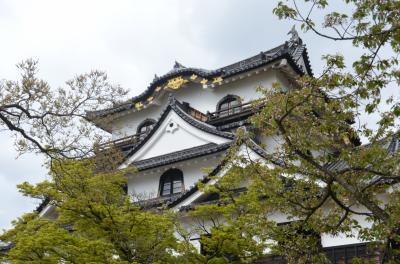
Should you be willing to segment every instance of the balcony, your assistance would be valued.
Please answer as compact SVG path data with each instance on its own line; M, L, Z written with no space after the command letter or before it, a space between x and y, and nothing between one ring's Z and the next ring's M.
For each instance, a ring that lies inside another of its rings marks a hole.
M201 122L205 122L215 126L218 126L233 122L247 119L248 117L261 110L264 104L262 103L254 106L254 102L249 102L231 107L231 108L219 110L214 112L208 112L205 114L191 107L189 103L183 102L181 105L182 109L188 114Z
M202 122L208 123L215 126L219 126L227 124L238 121L245 120L250 116L262 109L263 103L255 106L253 102L250 102L234 106L234 107L213 112L205 114L198 110L190 106L190 103L184 102L179 105L187 114L198 120ZM112 147L118 148L124 152L129 150L136 145L145 137L148 132L144 132L128 136L104 143L100 145L100 150L103 150Z
M134 204L139 206L142 208L152 208L164 205L166 203L172 202L173 201L179 198L182 194L183 193L178 193L174 194L165 196L160 196L153 198L145 199L138 201L137 200Z
M144 133L139 133L129 136L121 138L111 141L101 144L99 147L100 150L104 150L109 148L112 147L119 149L124 152L130 149L139 143L147 134L146 132Z
M186 102L182 102L180 105L181 108L189 115L198 120L202 122L207 122L209 118L209 116L194 108L190 106L190 104Z
M262 103L255 105L255 102L248 102L246 103L237 105L227 109L222 109L211 113L207 113L208 119L208 123L212 125L219 126L228 123L244 120L261 110L264 104Z

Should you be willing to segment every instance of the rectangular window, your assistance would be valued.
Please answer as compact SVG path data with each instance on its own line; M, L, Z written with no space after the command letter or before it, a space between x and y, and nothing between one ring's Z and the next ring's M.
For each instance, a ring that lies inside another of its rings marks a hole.
M163 186L163 190L162 195L169 195L171 192L171 183L169 182L165 182Z
M173 184L173 192L172 192L173 194L180 193L182 190L182 183L179 179L178 181L174 181Z
M354 258L357 258L363 262L361 263L381 263L382 260L379 251L375 250L369 250L367 243L362 243L360 244L355 244L340 246L331 247L323 248L323 251L331 262L331 263L336 264L349 264L353 263Z

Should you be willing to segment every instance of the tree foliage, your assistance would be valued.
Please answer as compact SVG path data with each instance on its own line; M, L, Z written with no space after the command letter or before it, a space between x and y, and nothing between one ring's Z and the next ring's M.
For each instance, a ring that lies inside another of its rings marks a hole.
M49 158L80 158L89 156L93 154L93 143L101 140L103 134L93 128L86 118L86 112L100 109L117 103L126 95L126 91L119 86L110 84L105 73L100 71L92 71L88 73L79 75L66 82L65 86L57 89L51 88L49 84L38 77L37 61L29 59L18 64L17 66L21 73L19 81L5 80L0 81L0 126L3 131L11 131L15 139L15 144L19 153L32 152L38 152L46 154Z
M398 183L400 179L399 164L399 153L387 151L390 141L398 138L396 123L400 115L398 98L400 79L398 60L400 48L400 1L349 0L343 1L343 10L330 11L328 1L281 1L273 11L279 18L293 20L299 23L305 32L313 32L321 37L335 41L349 41L363 53L353 61L347 61L341 54L328 54L323 57L325 67L318 76L303 76L296 81L295 87L284 90L279 84L258 88L264 95L262 101L265 105L262 111L252 118L253 125L264 138L274 138L280 145L266 156L267 164L239 159L241 170L235 169L220 180L217 187L207 191L218 192L223 202L216 208L210 205L202 206L199 211L208 211L205 215L218 235L205 239L206 244L225 259L225 263L231 262L228 258L236 258L236 263L247 263L252 256L261 256L264 248L250 247L253 239L271 249L271 253L284 256L289 263L323 263L328 261L320 250L321 244L316 234L329 234L334 236L340 233L368 241L376 241L373 245L380 248L385 262L396 262L400 259L399 250L400 235ZM375 129L371 129L375 124L360 123L359 116L380 113ZM276 225L273 215L283 215L291 225ZM325 13L325 18L320 26L313 20L314 12ZM231 191L239 188L244 182L248 182L247 191L238 195ZM213 220L216 209L220 212L221 223L228 223L228 227ZM365 146L357 146L359 138L364 138L370 142ZM224 246L220 239L225 237L229 245L239 245L234 248ZM360 225L365 219L371 226L367 227Z
M99 160L90 159L78 161L53 161L51 172L52 179L35 185L25 183L18 186L24 195L36 198L47 197L52 205L56 205L57 211L55 219L50 219L38 217L37 213L30 213L13 222L14 228L0 236L1 241L12 243L13 247L2 259L8 263L169 263L174 258L172 253L176 246L173 221L169 215L154 211L145 211L131 201L124 191L127 170L116 170L117 167L98 170L98 161L104 162L104 158ZM110 160L119 161L115 158Z
M203 255L198 254L190 243L190 233L169 214L142 210L128 199L122 190L126 180L124 173L113 168L103 168L99 172L96 163L91 160L67 162L62 166L52 163L51 171L52 181L41 183L35 186L24 184L19 186L25 195L38 198L49 197L57 207L58 218L51 221L29 214L16 221L15 228L2 235L0 239L13 242L15 246L4 259L12 263L80 263L84 262L123 263L250 263L268 254L283 255L289 263L328 263L326 256L321 253L321 242L316 234L357 236L360 240L374 241L373 246L379 247L386 263L396 263L400 257L400 231L399 152L388 151L389 142L400 137L395 131L400 112L400 102L396 97L400 80L398 57L400 49L400 2L395 0L344 0L342 10L331 11L326 0L305 0L300 3L293 1L280 2L273 12L280 18L297 21L303 30L333 41L348 41L363 53L353 61L347 61L341 54L328 54L323 57L325 65L319 76L301 76L291 89L283 89L279 84L258 88L263 94L263 109L252 118L252 123L263 138L274 138L280 145L265 154L265 163L234 155L238 150L233 148L226 166L231 169L213 186L203 186L203 191L219 195L218 204L198 206L187 215L198 223L196 232L202 234ZM22 84L4 83L2 87L10 87L11 102L20 95L11 92L17 87L29 97L30 89L43 84L35 78L34 62L20 66L26 71ZM20 120L41 122L43 117L36 119L17 106L14 113L0 106L0 118L5 115L19 125ZM57 100L48 100L38 92L38 96L45 102L43 107L38 106L39 112L53 104L57 109L43 115L59 119L64 109ZM45 138L44 144L27 139L30 147L42 150L39 146L50 145L43 150L58 149L53 139L46 137L46 125L36 132ZM359 116L380 113L375 129L359 120ZM90 75L69 84L73 87L86 90L85 82L94 76ZM320 26L313 19L315 11L326 13ZM360 137L369 140L369 145L357 146ZM277 216L287 220L287 224L277 225ZM238 143L247 143L245 132L238 139ZM66 123L56 123L53 131L58 131ZM73 222L73 232L68 231L65 227ZM395 96L384 96L390 88ZM174 231L180 234L180 243L174 236ZM360 225L367 220L371 226ZM83 102L94 102L90 99Z

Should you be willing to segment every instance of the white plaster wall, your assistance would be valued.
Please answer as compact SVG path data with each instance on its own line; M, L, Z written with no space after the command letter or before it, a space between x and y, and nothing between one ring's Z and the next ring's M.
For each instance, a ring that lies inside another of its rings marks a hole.
M194 127L183 120L174 111L170 111L166 118L149 140L144 145L144 146L130 158L128 162L139 160L147 159L181 150L187 149L210 143L222 144L230 141L230 139L223 138L203 131ZM174 127L172 130L170 127L171 123Z
M242 98L243 102L247 102L261 97L262 95L255 90L260 85L266 88L271 87L273 82L277 82L281 83L283 87L288 87L289 84L286 78L278 71L272 69L265 72L261 72L256 75L231 82L223 85L205 89L199 84L190 83L185 87L173 92L174 96L181 102L187 102L196 109L203 112L203 113L216 111L217 103L224 97L229 94L237 95ZM165 92L161 99L159 101L159 105L153 105L136 113L131 113L116 120L113 120L112 131L113 139L114 139L135 134L138 126L144 119L149 118L158 119L165 108L167 104L167 97L169 92Z
M259 139L261 144L264 148L264 149L268 154L272 154L277 152L278 151L281 144L282 144L283 140L281 137L277 136L270 136L268 137L264 136L260 136Z
M213 222L208 219L203 219L200 221L198 219L194 219L184 215L179 219L182 225L190 235L191 242L194 247L200 252L200 247L201 247L199 238L204 232L203 227L210 231L214 223L218 224L223 224L224 220L221 218L213 219ZM279 212L269 215L269 219L270 219L278 223L288 222L289 221L285 215ZM181 239L180 235L175 232L176 239ZM269 253L269 249L266 249L265 253ZM204 226L201 227L199 226L199 222ZM273 241L270 242L273 243Z
M155 120L158 120L162 112L166 106L167 96L165 96L160 100L159 105L152 105L138 112L132 113L115 120L113 120L112 131L112 136L113 140L123 137L133 135L137 133L137 129L140 123L147 118L151 118Z
M53 205L49 204L44 207L44 208L39 214L40 217L43 217L52 220L54 220L58 218L58 213L56 207Z
M357 243L361 243L366 242L358 238L358 232L357 230L353 230L352 232L348 234L340 233L339 235L335 236L328 234L321 234L321 242L323 247L330 247L335 246L353 244ZM372 226L372 222L367 221L365 216L358 215L354 215L352 218L358 221L358 223L361 227L365 228L369 228ZM354 210L358 212L366 212L366 210L359 207L357 208L351 208Z
M209 218L205 217L203 220L202 218L199 222L199 219L195 220L192 218L185 216L184 216L180 218L181 227L182 226L190 236L191 244L200 252L201 245L200 242L200 236L205 233L204 232L204 228L210 232L215 223L217 225L224 222L222 218L218 217L217 218L213 218L213 223ZM178 239L182 239L180 235L176 232L175 233L175 237ZM202 226L198 225L201 223Z
M321 242L323 247L331 247L336 246L353 244L367 242L361 240L357 237L359 233L355 230L351 233L352 237L350 234L340 234L335 236L328 234L321 234ZM192 240L192 244L200 251L200 243L196 239L200 237L199 232L195 229L198 228L198 221L185 216L181 221L183 225L191 235ZM269 219L274 221L277 223L282 223L290 221L294 219L288 220L287 216L279 212L277 212L268 216ZM364 216L355 216L354 218L358 220L360 225L363 227L371 227L371 223L366 221ZM204 222L206 227L210 227L212 226L211 222ZM176 237L179 238L179 236Z
M267 88L271 86L273 82L279 81L276 71L272 70L266 72L262 72L256 75L212 88L203 89L200 84L195 84L177 91L175 95L178 100L189 102L191 106L205 113L208 111L212 112L216 111L216 106L220 99L229 94L237 95L242 98L243 102L247 102L255 99L260 98L261 94L256 91L257 86L262 86Z
M321 240L323 247L328 247L341 245L345 245L357 243L361 243L366 242L358 239L358 233L355 229L351 234L339 234L338 236L334 236L327 234L321 234ZM359 225L364 228L368 228L372 227L373 222L367 221L366 216L360 215L353 215L352 218L358 221ZM382 205L387 204L388 200L388 194L378 194L377 196L378 200L382 202ZM360 206L355 206L351 209L357 212L368 212L367 208Z
M245 158L245 159L254 161L258 161L262 160L262 158L259 154L255 153L252 149L245 145L241 145L236 155L239 157ZM173 210L177 212L181 207L189 205L198 200L204 194L201 192L196 192L186 199L182 201L173 208ZM213 185L217 183L218 182L218 178L223 177L230 168L230 164L229 166L224 166L224 167L220 169L215 178L207 182L207 185ZM246 166L246 164L242 163L239 158L239 162L238 160L235 165L238 166ZM245 181L241 183L241 187L245 187L246 185L246 181Z
M289 89L293 88L293 85L285 75L280 71L276 71L276 76L277 82L281 84L281 88L285 91ZM267 88L269 87L264 87Z
M139 172L129 176L128 179L128 193L130 194L139 195L140 197L153 198L158 197L159 185L159 180L162 174L166 171L171 168L177 168L182 170L184 179L184 186L185 190L189 189L193 186L207 174L203 169L211 169L215 168L222 158L221 153L219 154L210 155L194 159L187 161L180 162L170 165L150 170Z

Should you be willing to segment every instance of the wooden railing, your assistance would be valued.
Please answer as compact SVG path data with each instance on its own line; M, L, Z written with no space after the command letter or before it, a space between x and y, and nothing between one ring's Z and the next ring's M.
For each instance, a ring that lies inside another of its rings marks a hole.
M227 109L223 109L213 112L207 112L207 114L205 114L191 107L187 103L185 106L185 111L190 115L198 120L202 121L203 122L213 121L214 120L231 116L238 115L243 113L247 113L256 112L260 110L264 104L262 103L256 106L253 106L254 102L249 102L242 104L231 107Z
M260 104L255 107L252 102L250 102L234 106L228 109L219 110L214 112L208 112L205 114L193 108L187 103L183 103L181 106L184 111L191 116L196 119L202 122L210 122L214 121L218 122L217 120L232 116L243 114L249 114L252 112L256 112L260 110L263 105L264 104ZM134 135L128 136L104 143L100 145L100 149L110 148L111 146L119 148L125 146L137 144L141 139L143 139L147 132L135 134Z
M146 208L147 207L151 207L163 204L163 203L174 200L175 199L180 196L181 196L181 193L176 193L178 194L173 194L171 195L154 197L154 198L145 199L135 202L136 205Z
M208 120L211 121L216 119L223 118L235 115L246 113L256 112L260 110L264 104L259 104L256 106L254 106L254 102L249 102L242 104L231 107L227 109L222 109L214 112L208 113Z
M203 122L207 122L209 118L210 117L205 114L189 106L187 110L187 113L196 119Z
M140 141L145 137L148 132L141 132L143 133L138 133L133 135L121 138L111 141L104 143L100 145L100 149L105 149L111 147L115 147L119 148L124 146L137 144Z

